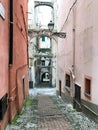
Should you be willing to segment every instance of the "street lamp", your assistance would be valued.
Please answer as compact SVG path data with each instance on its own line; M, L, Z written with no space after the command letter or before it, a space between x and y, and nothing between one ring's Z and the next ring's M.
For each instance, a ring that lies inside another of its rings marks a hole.
M54 24L51 20L48 24L48 27L49 31L53 31L54 27Z
M53 32L54 26L54 22L50 21L48 24L48 28L51 33L52 31L52 36L56 36L61 38L65 38L66 37L66 33L64 32Z
M45 35L46 36L52 37L52 38L56 39L56 37L62 38L66 38L66 33L64 32L58 32L54 30L53 32L54 26L54 22L50 21L48 24L48 30L46 29L34 30L36 29L29 29L28 31L29 37L33 38L33 37Z

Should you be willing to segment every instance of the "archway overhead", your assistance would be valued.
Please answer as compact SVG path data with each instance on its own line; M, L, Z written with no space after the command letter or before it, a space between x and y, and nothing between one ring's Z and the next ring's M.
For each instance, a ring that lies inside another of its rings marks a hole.
M37 30L33 29L29 29L28 31L28 35L30 38L30 40L35 37L45 36L53 39L57 42L57 37L61 38L65 38L66 37L66 33L60 32L55 32L57 31L53 32L52 32L47 29L43 29Z
M28 31L28 35L30 38L31 39L35 37L45 36L51 38L53 38L55 40L57 39L54 37L52 32L51 32L47 29L43 29L37 30L33 29L29 29Z
M47 2L35 1L35 8L39 6L48 6L52 8L53 8L53 3L51 2Z
M53 56L53 54L49 54L41 53L35 53L34 56L37 57L45 57L52 58Z

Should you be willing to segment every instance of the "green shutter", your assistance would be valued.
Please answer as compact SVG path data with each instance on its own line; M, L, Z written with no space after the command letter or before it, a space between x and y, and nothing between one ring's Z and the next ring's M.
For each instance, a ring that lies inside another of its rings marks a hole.
M45 36L42 36L42 40L44 43L45 39Z

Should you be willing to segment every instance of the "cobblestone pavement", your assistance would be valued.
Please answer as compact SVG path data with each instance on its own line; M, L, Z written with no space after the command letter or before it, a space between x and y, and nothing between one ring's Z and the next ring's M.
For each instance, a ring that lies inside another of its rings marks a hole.
M76 112L73 108L71 104L68 104L64 102L61 98L56 96L56 93L55 88L51 88L43 89L45 88L37 89L39 88L35 89L35 88L31 90L30 91L29 99L32 101L32 105L30 106L24 106L16 122L17 123L12 124L7 126L6 130L98 130L98 125L93 121L89 119L81 112Z
M64 114L63 114L57 105L55 98L54 100L53 97L50 97L46 95L39 95L38 98L39 98L38 109L38 114L40 117L38 120L38 130L74 130L68 121L66 121Z

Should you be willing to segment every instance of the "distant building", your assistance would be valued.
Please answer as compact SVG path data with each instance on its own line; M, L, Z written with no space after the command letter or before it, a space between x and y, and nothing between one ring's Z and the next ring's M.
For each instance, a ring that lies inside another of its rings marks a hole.
M0 3L0 130L4 130L8 122L11 122L16 114L19 113L22 108L24 101L28 94L28 59L27 61L28 55L27 49L28 43L27 30L27 10L28 12L27 4L27 0L11 0L7 1L5 0L1 0Z
M88 0L80 0L82 1L76 0L58 0L58 31L62 31L66 32L66 39L62 40L58 39L57 69L57 85L58 93L64 98L65 96L67 100L71 96L74 100L74 104L76 108L80 106L82 106L83 111L84 110L88 110L86 111L91 113L91 112L98 117L98 92L97 94L98 88L98 73L97 75L98 69L98 35L97 37L98 31L98 22L97 24L98 18L98 14L97 16L98 8L98 1Z
M51 86L56 86L56 51L56 47L57 45L55 41L50 37L46 35L42 34L41 30L45 30L49 35L48 24L50 21L51 19L54 23L55 18L54 13L54 2L50 0L43 0L45 1L40 0L36 0L32 2L33 1L29 0L28 6L30 7L28 13L29 13L28 16L29 17L28 22L28 32L30 32L31 30L32 33L37 31L40 32L40 35L33 35L30 37L29 38L29 73L30 79L29 77L30 83L30 87L38 85L42 83L48 83L50 87ZM33 76L32 74L33 72ZM33 86L32 84L33 82Z

